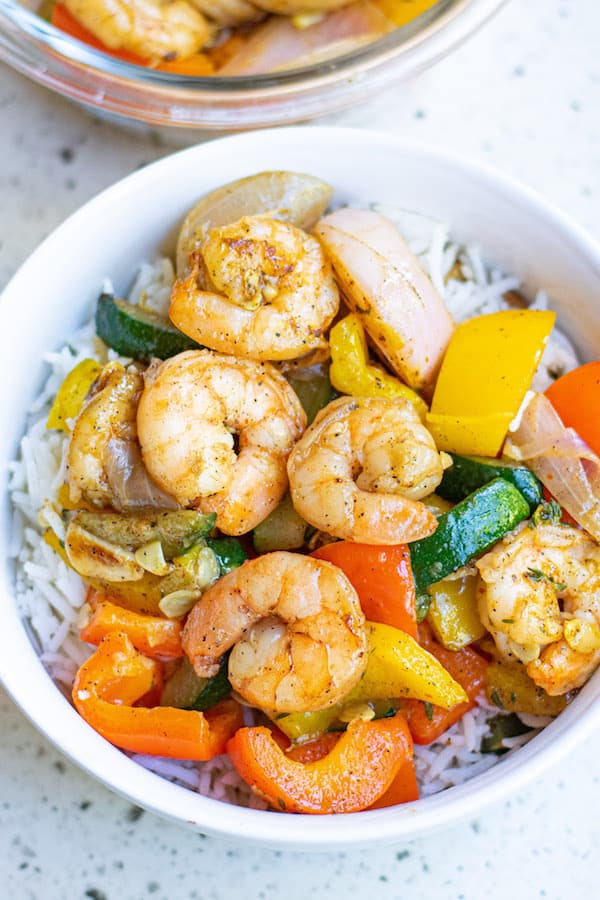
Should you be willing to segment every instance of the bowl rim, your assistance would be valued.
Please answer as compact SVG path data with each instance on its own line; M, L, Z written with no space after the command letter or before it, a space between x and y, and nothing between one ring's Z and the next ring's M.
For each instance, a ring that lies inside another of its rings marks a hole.
M325 850L405 840L442 828L475 814L483 807L505 798L508 785L512 794L572 750L600 724L600 671L563 714L520 750L464 784L401 807L334 816L287 816L235 806L202 796L165 780L138 765L104 740L81 719L46 672L32 646L12 598L14 587L6 593L6 633L14 636L0 656L0 682L30 721L61 753L112 790L143 807L165 817L216 836L284 849ZM20 267L0 296L0 302L14 302L29 286L36 271L63 246L71 233L84 226L86 221L108 210L117 196L142 191L158 178L163 178L183 159L208 162L212 154L259 147L265 141L284 147L291 137L296 145L318 138L357 152L368 149L374 141L399 154L414 155L431 163L481 180L493 191L526 205L568 241L569 245L600 272L600 245L572 219L527 186L488 165L462 155L376 131L330 127L307 126L251 132L192 147L170 155L122 179L87 202L52 232ZM23 677L25 659L31 667L30 678L46 695L46 703L39 705L39 695ZM8 584L13 584L10 561L6 560ZM9 498L3 485L4 503Z
M157 125L221 129L260 127L323 115L369 98L373 92L423 70L461 43L499 10L507 0L437 0L437 6L424 12L413 21L358 49L323 62L279 73L245 76L184 76L158 71L122 61L96 50L60 31L16 0L0 0L0 58L44 85L70 98L117 115Z

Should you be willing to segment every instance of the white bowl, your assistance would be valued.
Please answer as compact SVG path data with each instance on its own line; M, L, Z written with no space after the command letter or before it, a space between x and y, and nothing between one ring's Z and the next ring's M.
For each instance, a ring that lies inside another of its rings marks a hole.
M0 417L0 471L15 454L24 425L24 411L41 383L40 358L45 350L59 346L90 311L104 277L110 275L119 291L126 288L138 263L171 246L179 222L198 196L224 182L265 169L294 169L319 176L335 185L338 200L381 200L447 220L456 239L480 243L487 258L522 278L526 290L546 288L559 312L561 324L574 340L584 359L600 355L600 249L577 226L523 186L494 171L442 152L413 145L386 135L362 131L314 127L250 133L194 147L146 167L94 198L47 238L15 276L2 296L3 352L0 356L0 383L5 387ZM208 799L166 781L135 764L86 725L43 669L15 607L13 566L4 557L0 575L1 620L3 633L0 678L11 696L41 732L67 756L103 783L141 806L207 833L281 848L323 850L411 838L474 814L482 805L505 798L575 746L600 723L600 671L561 716L523 748L464 785L406 806L349 815L311 817L250 810ZM0 547L9 546L11 519L5 491L0 518Z

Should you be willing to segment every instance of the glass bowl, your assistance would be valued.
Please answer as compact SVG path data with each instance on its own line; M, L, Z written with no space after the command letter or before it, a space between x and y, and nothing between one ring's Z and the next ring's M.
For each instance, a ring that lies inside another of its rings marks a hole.
M153 126L228 131L291 123L337 111L375 96L382 89L418 73L451 51L500 7L505 0L441 0L414 21L357 50L313 65L266 75L227 77L194 77L177 75L131 64L100 52L60 31L16 0L0 0L0 58L37 82L65 96L114 117L142 122Z

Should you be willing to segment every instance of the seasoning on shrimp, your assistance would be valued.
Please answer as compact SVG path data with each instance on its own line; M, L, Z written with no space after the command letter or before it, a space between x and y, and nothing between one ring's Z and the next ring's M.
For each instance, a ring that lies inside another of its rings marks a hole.
M145 387L139 403L137 422L144 463L154 480L184 506L217 513L217 527L226 534L244 534L261 522L277 505L287 490L286 462L291 448L304 429L307 420L296 395L285 379L272 365L226 356L203 350L182 353L164 362L152 364L145 373Z
M152 62L158 62L189 57L204 46L210 38L211 28L202 14L185 0L103 0L64 0L65 5L71 14L108 48L126 50Z
M363 398L342 397L331 403L321 411L292 451L288 463L291 495L297 512L316 528L342 539L370 544L390 545L417 540L433 533L437 525L436 517L419 500L432 493L440 482L448 460L447 455L438 453L432 438L421 422L413 405L407 399Z
M323 336L338 310L339 298L331 268L317 240L289 223L257 216L248 216L231 225L213 229L196 255L191 273L183 279L176 281L173 289L170 316L176 326L199 343L218 351L261 361L293 359L327 346ZM213 290L201 290L198 285L199 276L213 284Z
M276 551L247 562L215 583L191 611L183 633L183 646L199 676L209 677L218 671L220 657L233 646L229 661L229 679L235 690L253 706L278 712L303 712L326 708L340 701L359 681L367 663L367 630L357 593L342 571L328 562L284 551Z
M517 659L526 664L529 676L550 695L564 694L582 685L600 663L600 546L583 531L566 525L541 524L533 528L523 527L521 531L507 537L476 563L480 574L479 611L483 623L492 635L497 647L506 659Z

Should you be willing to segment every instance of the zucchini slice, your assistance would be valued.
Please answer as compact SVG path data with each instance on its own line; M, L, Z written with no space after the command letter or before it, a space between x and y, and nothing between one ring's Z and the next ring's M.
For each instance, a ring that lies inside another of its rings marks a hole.
M185 657L176 671L166 683L160 701L161 706L168 706L183 709L190 709L201 711L208 709L229 695L231 691L231 685L228 678L228 654L222 658L219 670L212 678L202 678L196 674L189 659Z
M319 411L338 396L330 381L329 376L325 373L315 375L309 379L301 378L296 375L287 375L286 378L298 397L307 417L307 427L311 424Z
M241 565L247 558L246 552L242 544L236 539L232 537L221 537L219 538L207 538L206 543L216 556L220 571L220 575L223 576Z
M181 332L169 321L150 310L144 309L117 298L109 294L102 293L98 300L95 319L96 331L99 337L110 347L121 355L141 361L146 361L152 358L166 359L187 350L200 349L199 345Z
M300 548L304 545L306 531L308 527L308 523L298 515L292 504L291 496L287 493L278 506L270 513L268 517L253 529L253 542L256 552L260 554L278 550L291 550Z
M464 499L451 510L439 517L437 530L428 537L410 544L411 562L418 595L422 594L428 586L439 581L482 554L529 515L529 504L516 487L502 478L496 478Z
M452 466L445 470L441 484L437 487L437 493L448 501L460 501L479 488L497 478L502 478L514 485L529 503L532 513L543 500L542 485L534 473L525 466L516 465L504 460L481 457L466 457L451 452Z

